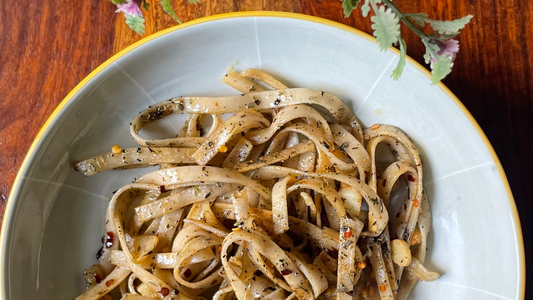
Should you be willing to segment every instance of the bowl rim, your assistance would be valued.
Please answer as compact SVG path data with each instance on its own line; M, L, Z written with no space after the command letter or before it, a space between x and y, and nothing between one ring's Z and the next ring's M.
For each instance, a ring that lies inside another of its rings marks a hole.
M12 222L14 206L15 198L20 192L22 185L23 174L28 167L30 159L35 155L38 146L44 136L60 116L66 106L78 93L82 88L90 82L93 78L120 58L135 49L153 40L175 31L196 25L218 20L257 17L286 18L311 22L345 31L372 42L377 43L374 37L357 29L344 24L318 17L296 13L268 11L249 11L247 12L236 12L214 15L192 20L157 32L138 41L117 53L108 59L89 74L62 100L43 125L34 139L17 174L12 186L5 209L0 232L0 300L4 300L4 287L7 282L4 277L7 226ZM519 251L520 285L519 300L525 300L526 272L524 245L520 220L516 204L508 180L502 165L493 147L482 129L472 115L460 100L440 81L437 86L451 99L464 114L475 129L488 151L495 164L507 194L514 221ZM407 62L431 79L431 73L420 64L409 56L407 56ZM399 49L389 48L395 55L399 55Z

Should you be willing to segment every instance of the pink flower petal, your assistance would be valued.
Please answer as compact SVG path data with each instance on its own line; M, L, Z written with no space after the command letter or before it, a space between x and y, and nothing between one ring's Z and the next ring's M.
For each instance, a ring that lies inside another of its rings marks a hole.
M127 0L127 2L123 4L118 4L117 7L116 13L121 12L135 17L142 16L142 13L138 4L137 1L129 0Z
M442 56L440 55L444 55L448 57L451 57L452 61L454 60L459 50L459 43L457 40L451 39L446 39L448 40L441 41L435 40L431 40L430 43L437 45L439 48L438 52L437 50L437 55Z

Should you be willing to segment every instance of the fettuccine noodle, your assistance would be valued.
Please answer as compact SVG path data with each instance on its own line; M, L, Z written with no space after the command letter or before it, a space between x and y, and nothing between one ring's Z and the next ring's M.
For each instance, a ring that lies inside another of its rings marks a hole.
M76 163L74 168L88 177L103 171L158 165L160 169L145 175L115 192L107 208L103 245L97 256L99 263L85 270L87 290L75 299L195 299L241 300L262 299L406 299L418 280L433 281L440 275L423 267L427 249L427 238L431 228L431 213L423 185L423 170L419 152L404 132L391 125L377 124L365 129L342 100L326 92L300 88L290 88L262 70L249 69L242 72L228 71L223 81L243 94L229 97L182 97L165 100L142 111L132 120L130 132L138 147L123 149L116 145L110 152ZM149 124L173 114L187 114L187 119L177 137L154 139L142 137L142 129ZM209 130L204 132L203 123L206 118L213 121ZM231 114L224 122L221 114Z

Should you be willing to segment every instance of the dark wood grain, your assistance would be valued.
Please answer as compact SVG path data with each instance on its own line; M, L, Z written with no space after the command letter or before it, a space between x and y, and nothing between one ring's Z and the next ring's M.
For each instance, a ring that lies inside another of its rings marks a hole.
M142 38L176 24L154 1L147 15L146 34L139 37L124 25L123 16L115 16L113 5L105 0L82 1L72 0L65 1L47 0L36 1L19 0L15 1L0 1L0 117L0 191L2 199L8 195L16 173L36 133L59 102L81 79L107 58ZM497 152L507 173L521 217L526 245L526 257L533 255L533 222L528 214L533 212L533 203L528 187L533 185L533 176L529 175L533 167L533 89L533 1L525 0L404 0L396 2L402 10L412 12L425 12L434 19L450 19L472 14L476 17L459 37L461 50L452 73L444 83L459 97L481 125ZM176 0L174 7L183 22L205 16L235 11L270 10L297 12L326 18L353 26L370 33L369 20L362 18L359 11L346 20L342 15L341 2L337 0L202 0L199 5L188 4L186 0ZM408 54L420 62L424 51L417 37L405 30ZM5 200L0 200L0 217L4 211Z
M69 91L73 89L85 76L112 55L113 48L115 19L114 8L106 1L51 0L41 1L27 1L0 1L0 184L0 217L3 217L7 197L17 172L36 134L52 112Z

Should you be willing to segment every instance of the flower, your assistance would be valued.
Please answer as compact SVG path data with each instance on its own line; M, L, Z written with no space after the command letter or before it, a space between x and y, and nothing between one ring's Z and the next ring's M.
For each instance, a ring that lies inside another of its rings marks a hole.
M142 16L142 13L139 6L139 0L127 0L127 2L123 4L118 4L117 7L116 13L121 12L125 14L130 15L134 17L138 17Z
M459 42L456 40L452 39L448 39L441 41L434 39L429 42L431 43L438 46L439 50L437 51L437 55L440 56L445 55L446 57L450 57L452 62L455 60L456 56L459 51ZM432 57L430 61L432 65L434 63L435 59Z

